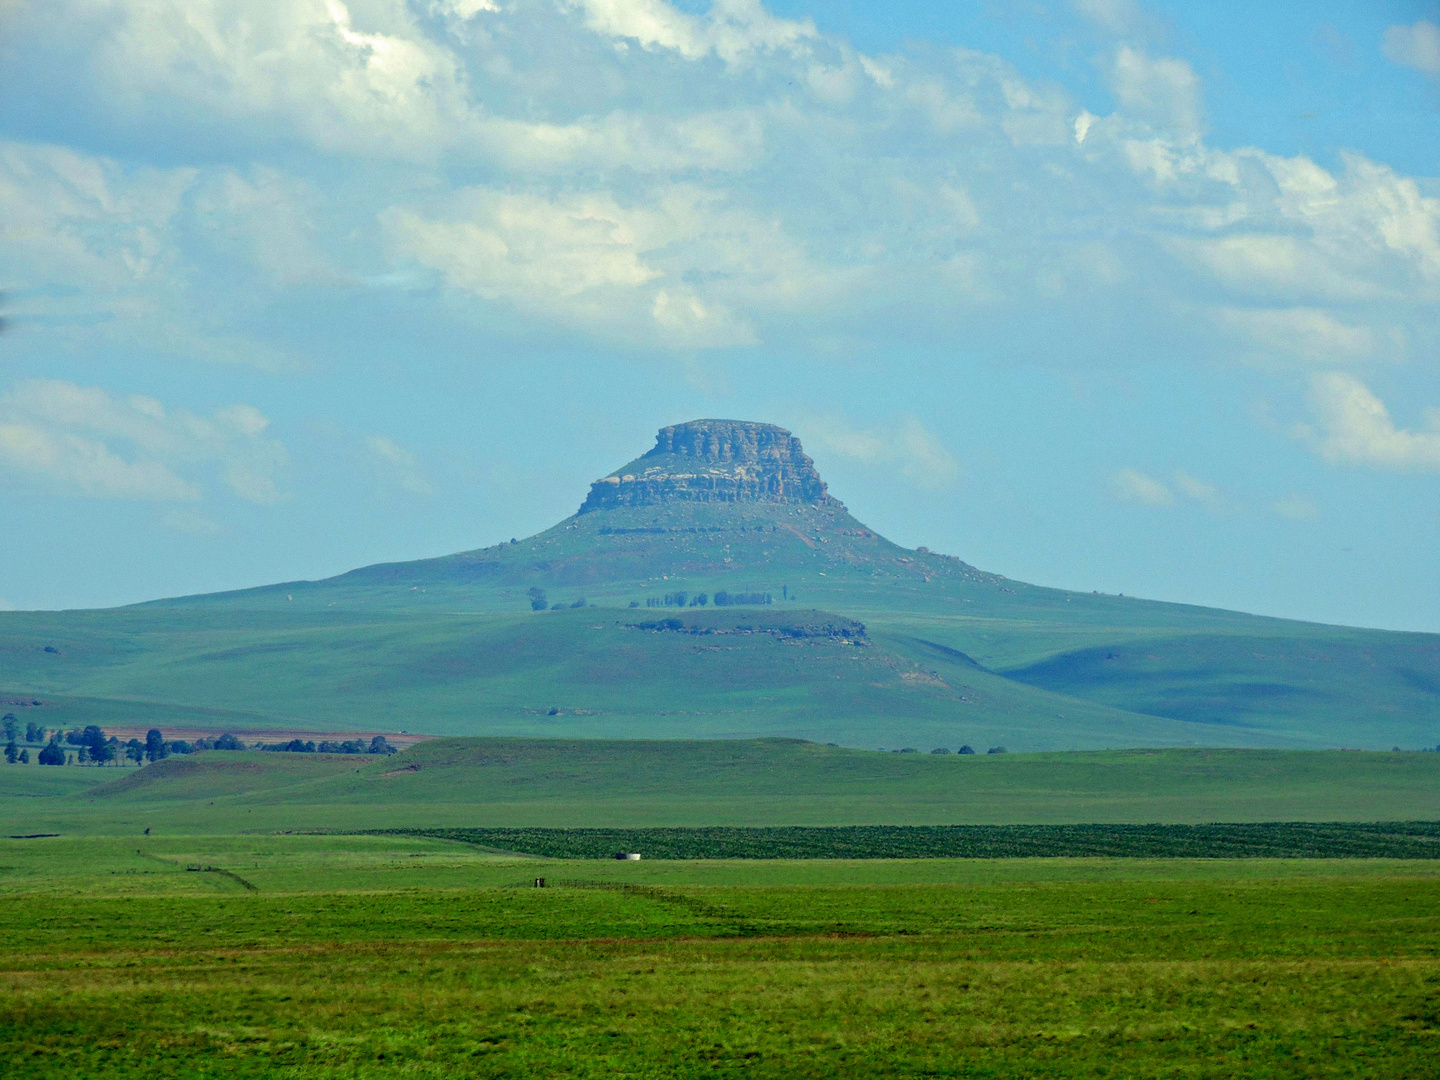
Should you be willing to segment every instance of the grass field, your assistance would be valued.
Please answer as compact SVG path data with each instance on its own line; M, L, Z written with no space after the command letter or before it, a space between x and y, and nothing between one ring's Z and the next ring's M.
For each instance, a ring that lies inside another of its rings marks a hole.
M0 942L0 1057L6 1077L726 1076L1417 1077L1430 1075L1440 1040L1440 869L1434 862L1272 860L920 860L615 863L493 857L463 844L405 837L149 837L0 840L0 875L9 931Z
M637 741L514 739L434 739L388 757L212 751L169 759L140 769L0 765L0 816L6 833L139 833L143 828L190 833L308 829L535 827L898 825L1392 821L1440 821L1440 753L1207 750L1104 751L1069 754L938 755L861 751L791 740Z

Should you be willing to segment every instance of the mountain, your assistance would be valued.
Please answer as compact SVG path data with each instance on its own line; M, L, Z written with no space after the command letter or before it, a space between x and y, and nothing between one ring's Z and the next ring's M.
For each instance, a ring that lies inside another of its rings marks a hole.
M858 746L1039 749L1180 745L1412 747L1440 743L1440 636L1321 626L1204 608L1043 588L982 571L952 556L897 546L851 515L827 487L794 434L772 425L730 420L698 420L661 429L652 450L593 483L575 514L535 537L438 558L365 567L330 579L168 600L105 612L0 613L0 700L40 700L56 719L147 718L222 726L400 727L437 733L613 737L794 736Z

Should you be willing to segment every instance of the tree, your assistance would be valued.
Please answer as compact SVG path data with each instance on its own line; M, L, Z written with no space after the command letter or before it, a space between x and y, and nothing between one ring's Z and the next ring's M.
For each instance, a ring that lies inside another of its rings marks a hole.
M966 744L961 746L957 752L962 755L974 755L976 752L970 745Z
M102 729L96 725L87 725L80 734L78 742L84 752L88 752L88 759L100 764L113 759L116 755L116 751ZM82 763L86 755L82 754Z
M144 748L144 757L151 762L162 759L167 756L168 752L162 733L159 729L152 728L147 731Z
M37 759L39 765L57 765L62 766L66 764L66 754L60 742L60 734L57 730L52 736L48 744L40 750Z
M10 742L15 742L19 734L19 724L16 716L12 713L7 713L0 720L3 724L3 728L6 739Z
M396 748L390 745L383 735L375 735L371 741L367 753L370 754L392 754L397 752Z
M18 747L13 737L7 744L4 751L4 756L8 764L15 764L19 755Z
M25 741L28 743L35 743L44 742L46 733L44 728L32 721L27 723L25 731Z
M226 733L213 740L212 748L219 750L245 750L243 742L233 735L234 734Z
M138 739L132 737L125 745L125 755L126 759L133 762L138 766L145 757L145 750L144 745L140 743Z
M531 587L527 592L531 605L533 611L540 611L547 610L549 606L545 590L538 587Z
M30 759L28 750L22 749L19 755L19 761L23 764L28 764Z

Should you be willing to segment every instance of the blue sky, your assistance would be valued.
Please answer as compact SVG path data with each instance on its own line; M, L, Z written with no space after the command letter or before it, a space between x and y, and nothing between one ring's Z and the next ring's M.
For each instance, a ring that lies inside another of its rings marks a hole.
M1024 580L1336 622L1440 631L1440 5L1429 3L1142 4L1116 0L955 4L725 0L0 0L0 281L9 328L0 339L0 604L15 608L98 606L340 572L358 565L472 548L542 529L575 509L591 480L648 448L659 425L707 415L777 421L798 433L838 496L877 530Z

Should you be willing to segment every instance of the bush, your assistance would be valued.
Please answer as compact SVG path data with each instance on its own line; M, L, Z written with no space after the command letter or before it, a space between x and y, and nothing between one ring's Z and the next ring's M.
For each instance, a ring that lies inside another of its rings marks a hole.
M960 747L957 753L963 755L974 755L976 752L970 745L966 744Z
M23 764L28 764L30 759L28 750L22 749L19 755L19 762Z
M173 740L167 744L170 754L189 755L193 749L190 743L184 740Z
M1003 754L1007 752L1006 748L1003 746L996 746L987 750L987 754Z
M949 754L950 752L948 748L940 747L932 750L931 753L934 754Z
M211 748L218 750L242 750L246 749L244 743L232 734L226 733L211 741Z

